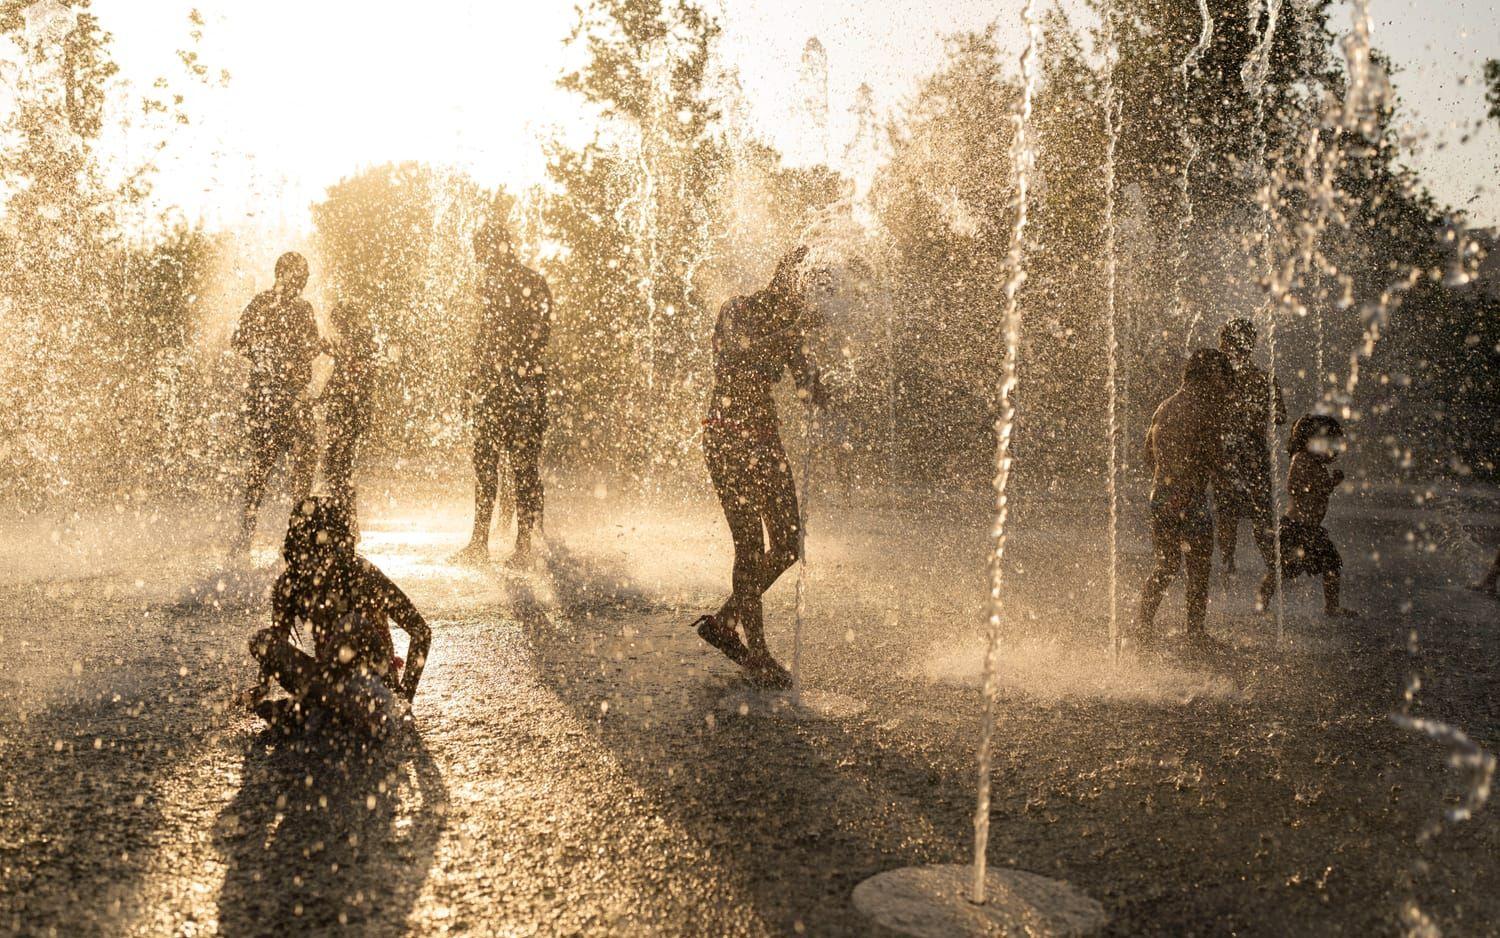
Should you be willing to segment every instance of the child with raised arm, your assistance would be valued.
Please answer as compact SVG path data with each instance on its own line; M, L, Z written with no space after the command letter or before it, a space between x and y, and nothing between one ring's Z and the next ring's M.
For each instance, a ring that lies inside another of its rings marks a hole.
M386 731L400 709L391 695L397 692L408 704L414 697L430 646L430 628L401 589L366 559L356 554L346 514L331 500L314 497L303 500L292 513L283 550L287 568L274 586L271 627L257 632L250 641L251 653L261 665L260 682L245 695L245 703L270 723L304 715L315 706L375 735ZM298 621L307 622L312 632L313 655L298 649L290 637ZM410 639L405 666L395 655L390 629L392 623L407 633ZM287 690L290 700L267 701L272 677Z
M1287 514L1280 519L1279 532L1283 579L1292 579L1304 575L1321 574L1323 581L1325 614L1331 617L1353 617L1358 614L1340 605L1342 558L1323 524L1331 495L1345 477L1342 470L1329 468L1343 445L1344 431L1338 420L1329 415L1309 414L1299 419L1293 427L1288 449L1292 457L1288 479L1290 506ZM1269 572L1262 582L1259 595L1261 608L1267 608L1276 588L1276 577Z
M771 283L761 292L728 300L720 309L713 339L714 382L703 433L706 464L733 538L734 554L730 596L716 613L702 616L693 624L700 637L748 671L754 681L773 687L791 687L792 676L771 654L765 640L762 595L801 557L798 498L793 474L780 437L780 422L771 389L789 371L802 395L821 408L828 402L818 370L806 352L810 310L798 270L808 251L800 247L783 258Z

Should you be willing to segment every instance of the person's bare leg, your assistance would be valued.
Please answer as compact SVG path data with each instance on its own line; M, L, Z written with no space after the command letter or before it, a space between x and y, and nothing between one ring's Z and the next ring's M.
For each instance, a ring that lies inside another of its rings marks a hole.
M529 566L533 560L532 538L534 530L541 525L544 503L544 489L540 471L541 435L537 428L529 427L520 430L527 435L509 456L513 476L517 526L515 549L510 562L516 566Z
M731 593L719 610L698 627L699 636L721 651L734 662L743 666L749 661L750 652L735 630L742 627L748 635L758 633L762 614L759 584L765 551L760 518L730 493L728 497L722 498L734 545L734 558Z
M758 615L757 607L751 598L758 598L754 586L764 549L762 526L755 501L756 491L746 467L740 441L724 438L710 431L704 438L705 460L713 486L731 534L734 556L730 594L715 614L700 617L695 624L697 635L737 664L744 666L751 655L735 629L749 615Z
M278 437L268 434L253 442L254 449L244 483L239 530L231 542L229 551L230 557L244 557L248 556L257 523L258 514L271 472L283 448Z
M1241 519L1238 504L1234 501L1226 499L1222 507L1218 504L1216 495L1214 519L1217 544L1221 559L1222 571L1226 578L1234 573L1239 523ZM1236 494L1235 499L1241 497Z
M292 419L288 434L290 438L288 464L290 489L295 502L299 503L310 497L315 479L317 467L316 432L311 418L302 413Z
M488 559L489 532L495 505L499 473L498 465L499 451L498 441L489 420L476 416L475 422L472 461L475 477L475 512L470 542L454 556L453 561L461 563L478 563Z
M1137 631L1136 640L1138 645L1149 646L1155 642L1155 619L1164 595L1177 575L1178 565L1176 561L1167 561L1159 558L1156 566L1144 584L1140 596L1136 627Z
M1154 568L1142 587L1138 608L1134 639L1135 643L1143 649L1156 644L1155 619L1165 593L1177 575L1181 565L1181 536L1179 526L1158 515L1154 507L1151 532L1155 562Z
M345 511L349 519L352 534L356 543L360 540L356 496L352 483L352 474L357 442L351 433L346 430L335 429L326 448L323 461L323 476L331 500Z
M1343 607L1340 602L1341 586L1341 573L1337 569L1323 573L1323 588L1325 603L1325 616L1351 618L1357 617L1357 612Z
M1205 634L1205 621L1213 552L1213 526L1206 516L1198 530L1188 532L1187 539L1188 547L1185 560L1187 578L1185 584L1187 615L1187 631L1190 636L1201 636Z
M771 653L765 639L763 616L763 595L796 561L799 555L799 515L795 484L786 458L778 445L763 454L757 465L763 470L757 481L763 514L757 519L763 521L768 548L763 553L754 575L752 600L746 603L742 624L753 660L750 666L758 681L779 687L791 686L791 675Z

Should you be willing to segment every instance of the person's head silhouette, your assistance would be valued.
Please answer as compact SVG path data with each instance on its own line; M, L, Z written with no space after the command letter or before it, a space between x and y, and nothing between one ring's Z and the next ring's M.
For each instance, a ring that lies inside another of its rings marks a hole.
M286 252L277 259L275 267L276 288L285 295L292 296L300 295L309 280L309 267L305 258L298 252Z

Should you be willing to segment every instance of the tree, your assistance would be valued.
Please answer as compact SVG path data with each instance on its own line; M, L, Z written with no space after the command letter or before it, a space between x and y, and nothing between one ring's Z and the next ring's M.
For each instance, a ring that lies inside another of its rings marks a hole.
M609 132L581 153L555 153L551 165L559 203L578 198L581 205L556 205L548 215L566 226L555 231L565 249L556 264L575 268L555 273L573 295L607 303L606 309L585 314L569 308L567 314L611 319L614 341L632 350L641 378L626 385L633 431L643 439L625 447L643 461L632 474L641 478L680 464L694 440L707 384L711 313L699 283L709 257L716 198L727 164L717 110L707 92L714 46L720 32L717 22L692 0L593 0L579 9L579 21L568 42L586 49L586 62L559 82L598 108ZM612 229L602 240L588 240L601 232L591 218L597 209L607 209ZM625 201L606 206L593 201L604 195L626 195ZM620 271L630 287L623 295L609 288L620 286ZM619 179L631 180L631 192L621 193Z
M329 273L334 302L350 303L367 310L380 335L385 359L376 393L381 417L372 431L372 440L404 455L454 445L463 431L460 394L469 366L473 332L477 321L477 273L469 241L481 218L495 204L505 214L514 200L488 192L463 175L409 162L377 166L335 183L313 208L317 248Z
M103 124L103 104L116 68L109 56L110 38L83 0L54 0L43 4L5 4L0 31L18 54L4 66L6 82L15 90L11 110L0 131L0 191L6 192L4 236L0 241L0 288L9 301L15 333L0 363L0 408L4 411L5 481L24 495L40 496L82 487L84 462L115 456L115 440L103 408L113 395L110 373L99 367L104 346L98 327L108 316L111 261L118 235L111 221L116 195L104 185L94 149Z
M893 301L901 316L895 351L898 390L897 423L902 429L913 470L930 480L983 478L984 467L992 463L993 443L989 431L993 393L1001 357L998 327L1010 220L1010 119L1017 89L1002 73L993 30L950 38L945 65L923 82L910 106L894 125L891 160L881 169L874 187L876 214L889 242Z

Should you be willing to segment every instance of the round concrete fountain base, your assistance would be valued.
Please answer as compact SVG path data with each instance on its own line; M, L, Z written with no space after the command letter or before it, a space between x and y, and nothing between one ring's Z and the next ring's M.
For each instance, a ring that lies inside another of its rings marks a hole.
M965 864L902 868L882 873L862 882L853 892L853 903L859 912L885 928L918 938L962 938L966 936L1025 936L1033 938L1091 935L1107 922L1102 906L1065 882L1014 869L989 870L986 879L986 903L977 906L968 899L974 868Z

